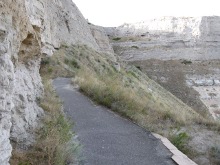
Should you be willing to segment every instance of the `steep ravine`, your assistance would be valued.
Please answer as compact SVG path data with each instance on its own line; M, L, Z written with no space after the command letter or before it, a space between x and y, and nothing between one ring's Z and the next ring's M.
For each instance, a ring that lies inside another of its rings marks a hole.
M44 114L43 110L38 106L36 102L43 92L43 88L39 71L41 58L45 56L51 56L55 50L59 48L61 44L69 45L78 43L87 45L93 49L101 51L104 46L106 51L108 48L108 42L106 35L102 38L101 27L93 30L93 34L96 35L96 30L101 30L95 40L90 30L89 25L73 2L70 0L53 0L49 1L45 0L1 0L0 3L0 131L0 165L7 165L11 155L12 148L12 144L19 149L26 149L34 140L34 130L38 125L39 120ZM105 43L96 42L97 37L98 38Z

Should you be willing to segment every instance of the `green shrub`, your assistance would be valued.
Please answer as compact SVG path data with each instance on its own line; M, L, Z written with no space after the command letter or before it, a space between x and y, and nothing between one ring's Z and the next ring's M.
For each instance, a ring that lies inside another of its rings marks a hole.
M179 150L186 154L189 150L187 146L187 141L188 143L189 138L188 134L186 132L182 132L182 133L175 134L170 137L170 140L172 144L176 146Z
M19 162L18 165L32 165L28 162Z
M188 60L185 60L180 63L187 65L188 64L192 64L192 61Z
M48 68L48 73L52 73L53 72L53 68L51 67Z
M115 37L117 38L114 38L111 40L118 41L122 39L119 37Z
M141 67L139 66L137 66L135 67L141 71Z
M41 65L48 65L50 63L49 58L43 58L41 61Z
M69 59L65 58L64 62L65 64L69 64Z
M80 67L77 61L73 59L71 62L71 65L76 68L79 69Z
M132 46L132 48L139 49L139 47L137 46Z

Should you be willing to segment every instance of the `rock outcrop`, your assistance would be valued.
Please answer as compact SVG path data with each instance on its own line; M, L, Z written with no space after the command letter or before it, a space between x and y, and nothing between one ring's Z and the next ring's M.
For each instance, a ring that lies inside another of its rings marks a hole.
M0 0L0 131L0 165L7 165L10 158L12 149L11 142L19 149L26 149L34 140L33 130L39 125L39 119L44 115L43 110L39 107L37 103L43 92L43 88L39 72L40 64L42 56L51 56L56 49L59 49L60 45L84 44L96 50L106 49L106 47L99 47L100 45L93 36L87 22L82 15L72 0L16 0ZM99 38L103 37L100 34Z
M132 24L125 24L121 26L113 28L104 28L112 40L112 44L116 53L120 55L123 59L132 61L136 60L157 59L167 60L172 59L202 60L213 59L219 59L220 45L220 17L214 16L208 17L200 17L196 18L188 17L184 18L168 17L164 17L160 19L155 19L138 23ZM113 42L115 38L118 42Z
M106 33L104 28L100 26L93 25L89 23L87 24L90 24L90 29L92 33L92 34L96 41L100 49L100 51L101 51L106 54L107 53L111 59L115 61L116 60L114 55L114 51L111 45L110 46L109 38Z

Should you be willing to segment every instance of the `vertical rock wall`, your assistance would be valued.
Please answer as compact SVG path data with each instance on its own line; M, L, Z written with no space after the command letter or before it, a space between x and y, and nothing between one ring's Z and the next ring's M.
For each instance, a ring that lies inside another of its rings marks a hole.
M108 53L114 54L114 51L109 42L109 39L103 27L97 26L91 24L90 26L91 32L97 43L99 47L103 52Z
M42 109L37 105L37 101L43 92L43 87L41 82L41 78L39 73L40 63L42 55L50 56L57 49L63 44L67 45L76 44L84 44L96 50L103 50L97 43L91 32L90 27L72 0L0 0L0 165L7 165L11 155L12 147L9 141L13 142L15 148L26 149L34 140L34 130L38 125L40 120L44 113Z
M0 0L0 30L1 31L0 36L0 94L1 95L0 100L0 131L1 129L0 136L0 165L7 165L11 154L12 149L9 138L10 138L10 133L13 119L12 116L13 112L11 112L17 108L13 101L15 95L14 95L16 83L15 80L15 74L16 66L18 63L18 54L20 47L20 42L26 38L28 32L33 33L34 32L29 23L28 18L25 14L25 7L24 3L20 0L13 1L11 0Z

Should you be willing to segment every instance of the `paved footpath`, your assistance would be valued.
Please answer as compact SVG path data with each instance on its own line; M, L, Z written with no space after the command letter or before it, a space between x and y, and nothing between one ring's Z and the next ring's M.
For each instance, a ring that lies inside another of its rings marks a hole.
M128 120L121 117L104 107L96 105L85 96L79 92L70 85L70 79L64 78L56 78L53 83L56 90L61 99L64 103L64 108L65 112L69 118L75 122L74 130L78 136L79 141L83 146L83 156L85 160L81 164L88 165L176 165L171 158L172 156L171 152L163 145L161 141L154 137L151 133L136 125Z

